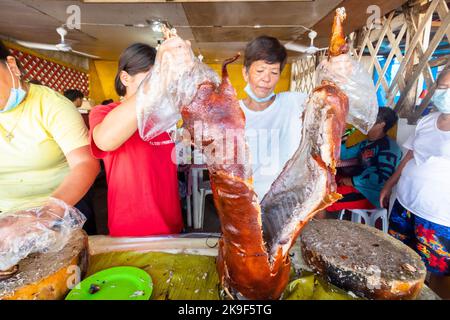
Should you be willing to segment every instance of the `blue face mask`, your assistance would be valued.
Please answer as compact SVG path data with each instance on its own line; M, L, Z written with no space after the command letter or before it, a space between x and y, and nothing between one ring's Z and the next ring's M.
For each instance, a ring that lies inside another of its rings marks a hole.
M432 98L433 103L439 111L446 114L450 114L450 89L436 89L434 94Z
M9 71L11 75L13 82L13 86L11 89L10 93L9 98L5 106L0 112L1 113L7 112L12 110L18 106L24 99L26 95L26 91L24 91L21 87L20 81L19 80L18 87L19 88L15 88L15 81L11 71L9 65L7 65Z
M249 84L248 83L244 90L251 99L259 103L267 102L272 99L273 95L274 97L276 93L272 92L266 97L262 98L258 98L254 93L251 88Z

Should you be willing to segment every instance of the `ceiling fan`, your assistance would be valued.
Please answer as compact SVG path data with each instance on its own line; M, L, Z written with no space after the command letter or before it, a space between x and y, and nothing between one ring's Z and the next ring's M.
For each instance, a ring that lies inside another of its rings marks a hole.
M66 52L71 52L85 57L97 59L101 57L93 55L87 53L74 50L72 48L65 40L65 36L67 35L67 30L63 27L58 27L56 30L59 35L60 35L61 39L60 43L55 45L49 44L37 43L12 39L12 40L18 44L28 48L35 49Z
M285 48L289 50L304 53L311 55L312 55L320 51L323 51L329 49L327 48L318 48L314 46L314 40L317 36L317 32L313 30L311 30L308 34L308 36L311 40L310 47L295 43L292 41L285 44Z

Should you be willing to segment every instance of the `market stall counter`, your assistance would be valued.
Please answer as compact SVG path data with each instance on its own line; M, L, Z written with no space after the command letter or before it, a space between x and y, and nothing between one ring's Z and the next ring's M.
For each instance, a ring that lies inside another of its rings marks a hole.
M82 230L74 233L67 245L59 253L40 253L31 255L20 262L18 273L8 279L0 281L0 299L65 299L70 289L74 288L77 282L103 271L116 267L133 267L143 270L151 276L152 290L150 300L211 300L230 299L221 286L216 268L217 247L220 234L193 233L177 235L136 238L114 238L106 236L93 236L87 237ZM281 299L298 300L343 300L364 299L364 297L346 289L342 282L332 281L305 262L303 252L306 241L301 236L290 252L292 263L290 281ZM426 300L440 299L429 288L424 285L415 299ZM347 250L358 251L360 261L366 259L356 246ZM93 301L100 288L91 292ZM339 223L350 224L358 229L358 225L340 221ZM106 296L97 295L104 300ZM374 252L368 252L369 257ZM104 282L103 287L109 286ZM304 234L308 234L307 228Z

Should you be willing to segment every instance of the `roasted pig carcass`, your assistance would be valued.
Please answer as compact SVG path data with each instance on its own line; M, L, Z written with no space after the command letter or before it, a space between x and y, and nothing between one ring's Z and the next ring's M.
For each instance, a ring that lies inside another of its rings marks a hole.
M289 160L260 205L253 186L247 145L226 141L227 137L235 137L239 143L239 134L226 134L244 132L245 118L237 100L235 92L228 79L226 68L227 61L223 66L222 81L219 88L208 82L201 85L196 96L191 104L181 109L185 127L190 131L193 138L196 134L194 128L202 130L202 139L195 139L198 149L210 148L217 152L207 152L206 161L209 171L215 206L218 212L222 228L222 236L219 249L218 270L224 287L247 298L256 299L276 299L280 297L289 279L290 265L288 252L302 228L315 214L340 198L339 194L335 193L334 175L335 171L335 164L340 152L340 138L345 125L345 118L348 108L347 97L329 82L315 89L307 104L303 122L303 139L293 157ZM222 150L231 145L232 150Z
M299 126L303 120L303 130L302 139L293 157L289 160L269 191L260 203L254 191L247 143L242 139L245 127L245 117L240 107L234 90L228 78L226 67L233 59L224 62L222 73L222 81L219 87L209 82L201 84L192 102L181 109L184 126L190 131L197 148L204 149L209 172L215 206L218 212L222 228L222 237L219 243L218 271L223 285L232 295L241 295L246 298L255 299L275 299L279 298L288 282L290 270L289 250L305 224L318 212L339 199L334 181L335 165L340 153L340 138L346 124L345 119L348 109L348 99L333 83L325 82L312 93L306 105L303 119L299 119ZM199 135L200 130L201 139L194 138Z
M245 139L245 117L227 74L227 64L233 62L237 57L224 61L221 82L214 78L203 64L194 59L194 64L177 64L176 60L158 58L149 78L140 89L137 108L140 133L144 139L154 135L152 123L158 123L159 127L169 128L173 123L178 111L195 147L202 150L209 172L214 201L221 223L222 233L217 264L220 278L224 288L233 296L251 299L279 299L288 282L290 270L289 250L303 227L316 213L339 199L334 182L335 165L340 153L340 138L344 130L348 104L347 96L330 81L325 81L314 90L306 104L302 119L298 119L299 126L303 125L302 140L298 142L298 149L288 162L261 202L254 190L249 149ZM334 24L331 48L337 47L340 52L345 52L346 48L342 30L343 19ZM187 52L179 38L173 38L171 42L174 48L167 47L167 52L174 50L185 57L192 56L192 51ZM190 81L169 81L169 85L160 86L166 76L176 69L179 75L170 79L190 79ZM178 68L164 67L164 63L171 63ZM159 51L159 56L164 56L163 51Z

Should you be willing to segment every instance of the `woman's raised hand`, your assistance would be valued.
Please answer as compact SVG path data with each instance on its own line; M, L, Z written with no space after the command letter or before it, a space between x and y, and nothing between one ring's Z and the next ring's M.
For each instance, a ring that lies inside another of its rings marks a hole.
M184 63L192 63L194 57L192 53L191 45L190 41L181 39L176 33L167 29L164 29L165 41L159 46L158 51L156 57L156 63L164 61L166 56L170 59L175 59Z

